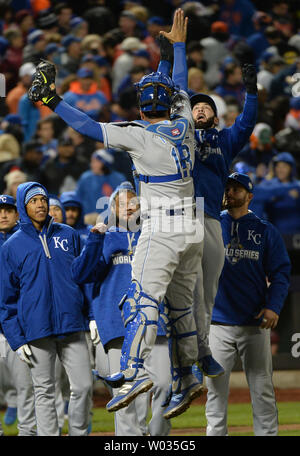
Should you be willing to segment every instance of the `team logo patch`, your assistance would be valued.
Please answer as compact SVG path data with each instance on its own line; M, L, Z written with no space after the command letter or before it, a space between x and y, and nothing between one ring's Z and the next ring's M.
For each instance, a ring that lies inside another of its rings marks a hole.
M172 137L173 136L181 135L180 134L180 130L177 128L175 128L171 130Z

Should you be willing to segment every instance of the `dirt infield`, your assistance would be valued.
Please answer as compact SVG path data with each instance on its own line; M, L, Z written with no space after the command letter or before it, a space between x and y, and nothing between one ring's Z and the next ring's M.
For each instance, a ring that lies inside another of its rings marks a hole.
M300 401L300 388L290 389L285 389L275 388L276 398L277 402L283 402ZM248 389L244 388L235 388L230 391L229 398L229 403L250 403L250 394ZM94 397L94 407L105 407L106 403L110 400L109 394L95 394ZM192 404L200 404L204 405L206 401L206 392L204 392L200 398L195 400Z

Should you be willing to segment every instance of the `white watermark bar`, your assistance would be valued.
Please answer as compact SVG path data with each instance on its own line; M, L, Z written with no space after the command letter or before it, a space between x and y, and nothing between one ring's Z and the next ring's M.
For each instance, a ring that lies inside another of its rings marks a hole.
M295 343L294 344L291 349L291 351L292 357L297 358L299 358L300 356L300 333L294 333L292 336L291 341Z
M6 86L5 75L1 73L0 74L0 97L2 98L6 97Z
M126 220L126 226L128 230L135 232L139 230L143 223L143 231L159 232L164 233L181 233L185 235L187 243L197 243L203 241L204 231L204 198L200 197L195 199L190 197L182 199L176 198L158 197L154 197L149 200L142 197L139 198L130 196L128 200L135 199L138 210ZM123 222L117 219L114 202L110 201L110 197L102 197L97 200L96 209L99 213L97 223L102 222L106 223L111 226L117 226Z

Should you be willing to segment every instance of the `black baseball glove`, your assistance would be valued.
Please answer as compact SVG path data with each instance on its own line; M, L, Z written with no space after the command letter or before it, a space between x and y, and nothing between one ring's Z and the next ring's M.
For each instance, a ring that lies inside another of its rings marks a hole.
M173 48L173 44L171 44L167 38L162 35L160 35L156 38L156 42L158 43L160 49L161 59L161 60L165 60L170 62L172 66L173 65L174 53Z
M44 105L47 105L50 109L54 110L62 98L57 95L56 91L55 80L56 72L55 65L50 62L46 60L42 60L37 67L34 75L32 84L28 92L28 96L30 100L34 102L38 101L42 101Z
M243 82L246 88L247 93L252 94L257 94L257 75L255 67L253 64L244 64L242 67L242 74Z

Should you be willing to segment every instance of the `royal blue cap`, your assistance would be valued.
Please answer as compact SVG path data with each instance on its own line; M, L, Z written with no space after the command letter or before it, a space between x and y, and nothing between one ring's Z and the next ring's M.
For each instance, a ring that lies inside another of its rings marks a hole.
M8 205L12 206L16 208L16 202L15 198L9 195L3 194L4 195L0 195L0 206L4 205Z
M228 176L227 181L230 180L237 182L243 186L248 192L253 193L253 184L249 176L245 174L236 172L235 172Z
M93 78L93 71L89 69L85 68L80 68L77 72L77 77L82 78Z
M67 48L74 42L80 42L81 40L75 36L73 35L66 35L62 40L61 44L66 48Z

